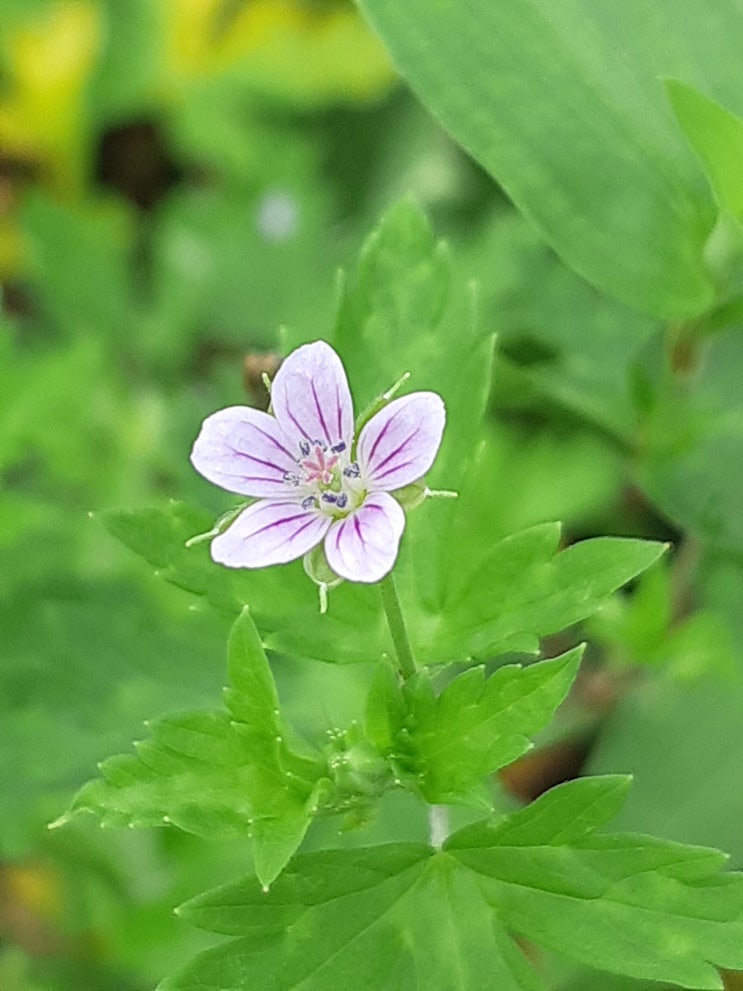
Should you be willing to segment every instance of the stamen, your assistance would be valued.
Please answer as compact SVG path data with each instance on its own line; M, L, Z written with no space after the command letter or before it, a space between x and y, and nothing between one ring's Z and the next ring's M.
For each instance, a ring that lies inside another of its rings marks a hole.
M344 509L348 502L348 497L346 493L340 493L336 498L335 502L339 509Z
M312 443L316 448L320 448L323 452L327 450L327 446L322 440L316 439Z
M323 492L321 497L323 502L333 504L337 504L339 500L339 496L334 493L330 492Z
M356 462L353 462L343 469L343 475L350 478L356 478L360 476L360 468Z
M301 453L306 457L309 456L311 450L311 446L308 440L302 439L304 440L300 440L299 445Z
M345 442L341 441L330 448L332 453L338 454L345 450L347 446Z
M287 484L294 486L298 486L300 482L299 476L292 472L285 472L283 476L283 481Z
M317 499L313 496L307 496L301 503L302 509L307 510L313 508L317 506Z

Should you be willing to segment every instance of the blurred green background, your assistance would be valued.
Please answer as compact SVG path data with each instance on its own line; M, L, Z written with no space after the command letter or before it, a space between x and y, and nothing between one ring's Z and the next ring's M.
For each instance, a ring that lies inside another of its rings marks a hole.
M577 769L635 772L636 785L620 826L723 847L743 866L741 633L743 421L739 410L742 357L736 320L717 326L714 340L691 346L683 329L613 300L571 272L511 204L501 188L451 140L395 73L387 54L350 2L325 0L3 0L0 16L0 635L0 780L0 987L5 991L145 991L206 941L171 913L181 900L244 872L250 863L242 845L210 844L174 830L102 832L86 819L49 833L47 829L103 758L129 747L145 720L182 707L216 704L224 677L225 621L163 582L112 538L90 512L184 499L217 513L230 503L192 471L187 456L203 416L231 403L264 401L260 372L274 370L282 325L302 340L327 333L334 319L336 269L352 266L364 238L387 207L411 190L451 248L458 279L477 282L480 320L500 337L486 451L492 481L477 503L495 538L544 520L565 519L568 540L603 532L671 539L676 549L628 595L618 596L588 627L594 646L572 708L537 757L508 773L510 794L524 798ZM282 696L300 724L352 718L369 672L289 661L277 670ZM422 833L418 810L404 803L346 842L367 842ZM313 843L340 843L330 825ZM561 988L577 988L575 975L556 976Z

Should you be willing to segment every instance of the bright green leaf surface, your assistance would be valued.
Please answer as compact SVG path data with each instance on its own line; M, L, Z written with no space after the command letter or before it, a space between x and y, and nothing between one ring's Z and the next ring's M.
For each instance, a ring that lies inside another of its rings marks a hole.
M393 0L362 0L361 6L388 45L398 66L422 99L466 149L499 180L520 209L533 221L566 261L590 281L631 304L660 315L678 317L698 312L708 305L713 294L702 263L702 246L715 217L710 199L667 111L659 76L706 78L720 90L734 92L741 36L740 16L732 0L716 4L713 12L699 0L679 0L670 7L651 10L638 0L622 5L584 0L521 0L502 5L483 0L397 3ZM705 21L704 43L696 25Z
M485 657L511 650L534 651L537 647L537 638L558 631L592 614L606 597L652 564L664 552L664 546L654 542L622 538L596 538L575 544L555 556L560 536L558 524L544 524L503 539L475 559L459 557L452 561L449 574L450 590L445 610L429 639L438 658L456 658L456 649L475 657Z
M322 988L360 987L368 991L426 989L432 991L468 991L473 987L511 991L541 991L542 983L508 933L518 931L538 943L611 972L699 988L722 988L718 973L708 961L735 967L743 963L743 886L739 877L718 875L725 858L719 852L633 836L594 835L595 830L614 814L626 790L627 779L611 777L571 782L549 792L522 811L495 822L477 824L453 835L439 854L423 846L397 844L353 851L329 851L296 858L267 895L252 878L195 898L180 910L196 926L239 938L200 955L177 976L161 984L162 991L318 991Z
M743 217L743 176L741 168L743 157L743 120L695 89L677 80L670 80L666 83L669 98L676 117L687 138L703 164L720 205L738 217Z
M531 746L529 738L547 724L566 695L576 675L582 652L579 648L560 657L523 668L517 665L503 666L486 680L483 667L472 668L455 678L435 700L411 686L410 696L411 716L405 746L409 756L409 767L403 756L404 767L414 776L423 795L431 803L449 804L472 801L472 793L483 778L523 755ZM428 678L423 672L418 678Z
M311 783L319 774L311 762L293 756L284 741L284 728L278 717L277 698L269 667L247 609L235 624L229 645L229 667L234 687L227 692L228 711L207 711L184 713L159 720L151 725L152 739L136 744L137 754L110 758L101 765L102 777L85 785L72 804L71 812L86 810L98 813L104 825L154 826L169 823L202 836L251 836L256 872L264 885L273 881L300 843L312 817L316 800ZM307 774L301 781L297 769Z

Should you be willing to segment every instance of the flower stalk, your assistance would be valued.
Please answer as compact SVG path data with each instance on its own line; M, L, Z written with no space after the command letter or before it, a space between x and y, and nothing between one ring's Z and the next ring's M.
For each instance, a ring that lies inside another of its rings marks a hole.
M417 672L417 667L408 635L396 586L394 575L390 572L379 584L380 591L388 625L397 656L399 669L405 682Z

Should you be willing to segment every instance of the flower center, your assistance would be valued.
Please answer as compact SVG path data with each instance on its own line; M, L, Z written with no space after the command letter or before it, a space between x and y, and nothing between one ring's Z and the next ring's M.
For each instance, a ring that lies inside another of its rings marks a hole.
M299 446L296 471L288 472L284 475L284 482L302 496L301 506L305 509L318 508L327 514L337 518L347 515L359 506L365 497L358 464L349 460L349 452L346 443L342 441L330 446L319 440L301 440Z

